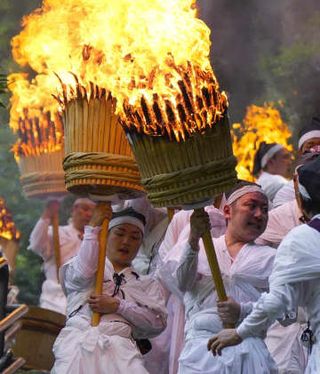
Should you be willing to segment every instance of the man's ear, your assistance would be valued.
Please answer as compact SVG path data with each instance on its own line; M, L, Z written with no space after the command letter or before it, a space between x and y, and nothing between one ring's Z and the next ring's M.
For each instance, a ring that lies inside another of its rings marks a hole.
M223 209L224 216L228 221L231 217L231 206L226 204Z

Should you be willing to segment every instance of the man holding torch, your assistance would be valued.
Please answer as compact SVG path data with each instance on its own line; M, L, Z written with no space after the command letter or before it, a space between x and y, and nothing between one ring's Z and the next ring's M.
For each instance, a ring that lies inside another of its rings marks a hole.
M137 254L143 238L145 223L144 216L130 208L111 214L111 210L106 204L102 203L95 208L93 216L85 230L84 238L77 256L63 266L60 273L63 287L68 299L67 311L68 315L66 326L60 333L54 345L55 363L52 373L62 374L73 373L101 373L106 372L112 374L131 372L139 374L148 373L143 364L142 356L138 349L134 339L148 339L161 333L166 326L166 313L162 286L150 276L139 276L130 265ZM103 291L102 295L95 295L92 290L97 270L97 259L99 254L98 235L102 222L106 217L110 218L107 245L107 256L105 264ZM90 325L92 311L101 314L100 324L96 326Z
M304 334L304 340L308 340L311 354L305 373L319 373L320 369L319 352L319 311L320 295L319 291L320 267L319 245L320 241L320 156L298 169L298 186L303 212L311 221L307 224L301 225L293 229L284 239L278 248L270 280L270 292L262 295L251 312L237 328L224 330L211 338L208 343L208 349L212 351L214 355L224 355L225 350L221 353L224 348L242 343L254 336L261 336L267 327L276 319L287 325L296 321L298 305L304 307L309 317L312 331L308 328Z
M57 267L54 252L53 233L52 226L49 226L53 219L58 213L60 202L53 200L47 203L42 215L35 226L30 236L30 243L29 248L42 257L44 262L43 267L46 279L42 286L42 292L40 298L40 306L63 314L66 314L66 299L57 278ZM95 206L94 202L87 198L78 198L74 203L72 208L71 217L69 224L64 226L59 226L59 237L60 245L61 265L63 264L77 253L80 247L83 235L85 225L89 223Z
M209 225L208 215L197 212L193 213L190 222L191 228L189 238L182 247L183 254L176 271L176 276L179 288L184 294L184 301L186 313L185 339L186 343L179 360L179 374L200 373L238 373L240 369L242 374L263 373L277 373L275 364L262 340L255 338L248 339L245 343L235 349L229 349L224 356L214 357L207 352L207 342L213 331L218 332L223 328L223 324L237 324L251 311L253 303L259 298L261 291L268 289L268 278L271 272L275 251L272 247L254 245L254 240L264 231L268 218L268 201L266 196L258 185L248 182L239 182L235 188L228 193L224 213L227 223L227 230L224 236L213 240L226 291L229 297L227 301L223 302L218 301L211 274L200 239Z

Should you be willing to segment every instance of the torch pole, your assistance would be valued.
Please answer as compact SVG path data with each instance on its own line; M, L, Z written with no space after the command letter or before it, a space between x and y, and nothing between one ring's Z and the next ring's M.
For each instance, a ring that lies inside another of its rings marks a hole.
M223 282L221 273L214 246L211 235L210 230L207 230L203 235L202 239L203 241L206 254L212 275L219 301L226 301L227 297ZM232 328L235 326L229 325L224 325L225 328ZM197 211L205 212L204 208L198 208Z
M53 242L54 252L56 267L56 273L58 284L59 282L59 269L61 265L61 255L60 250L59 231L59 219L58 212L55 212L51 220L53 232Z
M173 218L175 213L175 209L173 208L168 207L167 210L168 219L169 223L171 222Z
M95 295L101 295L103 290L103 285L105 265L106 251L107 242L108 234L109 219L105 218L102 224L101 229L99 236L99 248L98 265L96 278L95 289ZM101 315L97 312L93 312L91 322L91 326L98 326L99 324ZM111 202L109 201L104 202L111 208Z

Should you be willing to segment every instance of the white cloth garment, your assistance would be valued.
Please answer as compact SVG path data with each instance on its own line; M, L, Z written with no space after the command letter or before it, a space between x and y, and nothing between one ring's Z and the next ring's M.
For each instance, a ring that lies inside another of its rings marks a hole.
M124 207L131 207L135 210L144 215L146 219L145 234L137 255L132 264L139 274L150 274L154 273L158 259L158 254L159 248L162 242L168 225L167 210L153 208L145 196L137 199L129 200L124 203ZM161 374L168 374L169 362L169 351L170 347L167 343L168 340L167 335L171 333L170 318L169 316L166 329L160 335L150 339L152 346L152 350L143 356L144 365L150 373ZM169 314L173 311L168 311Z
M183 296L177 287L177 285L172 275L182 254L181 249L181 244L185 242L188 238L190 230L190 217L193 211L192 210L186 211L183 210L176 213L167 229L165 237L160 247L159 252L160 261L158 267L157 275L168 290L168 297L167 307L169 312L168 319L168 325L166 333L166 343L169 348L169 374L176 374L178 370L178 360L184 344L184 333L185 315L183 301ZM211 236L218 237L224 234L226 228L225 219L221 212L212 206L205 207L205 209L209 215L211 226ZM158 366L161 367L161 361Z
M273 208L275 208L284 204L290 201L296 200L295 199L295 195L294 184L293 180L291 180L279 189L275 196L273 200Z
M40 218L34 228L30 236L30 241L29 248L43 258L43 270L46 278L42 285L42 291L40 297L40 306L63 314L66 314L66 298L62 290L61 286L57 281L57 272L53 246L52 226L49 226L51 220ZM61 261L62 265L77 253L81 244L80 233L71 223L65 226L59 226L59 234Z
M153 229L146 234L140 247L137 255L133 262L134 268L141 274L148 274L152 273L155 269L158 258L158 254L159 248L163 240L166 230L168 226L168 219L169 218L165 217L153 227Z
M298 306L304 307L308 316L315 338L315 342L305 373L312 374L320 373L320 311L319 307L320 303L320 253L319 249L320 237L320 233L316 230L305 224L295 228L284 238L277 251L273 269L270 279L270 289L269 293L264 293L255 305L250 315L245 318L245 319L237 329L239 335L243 338L255 336L265 329L273 320L277 319L287 323L294 322L297 314ZM320 218L319 215L313 218Z
M264 171L260 174L260 175L256 182L258 184L259 184L267 196L272 203L275 196L275 195L281 187L282 187L289 181L280 175L276 175L268 173Z
M300 339L302 333L306 326L304 318L298 321L287 328L283 327L276 321L268 330L265 342L281 373L285 373L289 372L293 374L302 373L306 365L306 353L304 348ZM298 207L296 200L292 200L274 209L269 212L269 218L267 227L265 231L255 242L263 245L269 245L274 247L278 247L284 237L295 227L301 224L299 219L302 215Z
M276 208L269 211L269 215L268 222L266 229L260 237L255 240L256 244L267 245L277 247L290 230L297 226L301 224L300 218L302 214L297 204L296 200L292 200Z
M98 251L98 239L99 227L93 228L86 225L84 239L77 256L72 259L62 267L60 272L62 284L68 299L67 312L69 317L65 328L60 332L53 349L56 361L52 370L54 374L106 373L110 374L127 373L148 373L143 364L143 359L132 338L149 338L157 335L164 330L166 323L166 311L164 305L165 301L162 288L159 282L149 276L138 276L133 268L129 267L116 274L111 263L106 258L103 293L117 296L120 300L120 305L116 314L103 314L98 328L90 326L91 310L87 302L88 295L92 292L97 267Z
M185 345L179 360L179 374L212 373L238 374L241 370L241 374L264 373L277 373L276 367L262 339L254 338L246 340L237 346L229 347L223 351L222 355L214 357L207 349L207 343L209 339L223 328L216 307L217 294L215 289L203 245L200 241L200 253L194 252L189 245L185 243L183 253L176 271L176 278L180 289L184 294L184 300L186 316L185 335ZM268 289L268 277L271 271L275 250L271 247L248 244L243 246L235 259L231 258L227 249L224 236L214 240L214 245L227 294L241 304L241 319L252 309L252 303L259 299L261 291Z

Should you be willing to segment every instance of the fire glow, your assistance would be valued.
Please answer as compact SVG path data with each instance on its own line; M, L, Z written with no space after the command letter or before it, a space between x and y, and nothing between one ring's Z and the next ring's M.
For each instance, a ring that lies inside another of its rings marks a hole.
M251 181L255 180L252 174L253 168L254 156L261 142L264 141L268 143L279 143L285 147L290 151L294 150L292 146L287 140L292 136L287 124L282 119L279 111L275 108L273 104L269 103L262 106L251 105L247 108L245 117L242 124L236 123L232 125L233 145L233 151L238 161L237 168L238 178Z
M47 83L47 76L39 75L30 83L24 74L11 74L8 79L8 86L12 92L10 116L10 126L18 136L17 142L13 145L13 151L14 155L17 160L22 156L27 157L57 151L62 149L63 135L63 126L57 103L51 95Z
M18 240L20 237L20 233L17 229L14 222L11 214L6 207L4 199L0 197L0 238L2 238L8 240Z
M79 93L80 97L91 95L91 91L94 87L111 92L117 101L117 112L120 116L121 124L130 131L136 131L156 136L165 135L180 142L195 131L201 132L207 127L211 126L223 116L228 104L226 94L219 92L219 86L209 62L210 40L210 30L196 15L195 0L189 0L99 0L95 1L83 0L70 0L64 3L57 0L46 0L40 9L25 17L23 23L23 30L13 41L13 53L17 62L23 65L28 65L39 74L50 74L55 72L65 86L73 86L73 90L65 89L63 93L60 89L61 103L71 98L64 93ZM71 72L77 79L72 81L66 72ZM52 95L59 89L57 80ZM85 95L81 87L86 89Z

